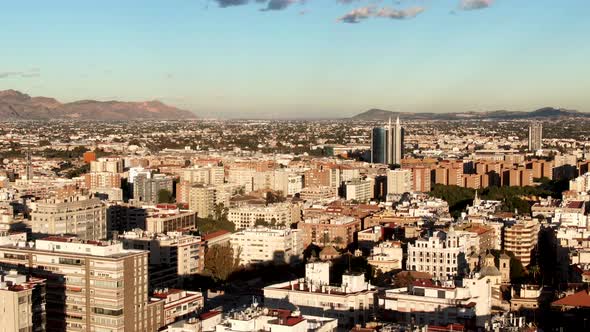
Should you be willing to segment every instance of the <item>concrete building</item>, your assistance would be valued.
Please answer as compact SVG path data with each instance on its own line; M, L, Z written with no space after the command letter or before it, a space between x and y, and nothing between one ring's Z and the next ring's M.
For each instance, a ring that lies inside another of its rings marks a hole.
M404 129L401 124L398 116L395 124L393 126L390 118L388 125L384 127L373 128L371 135L371 163L396 164L401 164L404 153Z
M403 253L401 242L397 241L386 241L381 243L380 243L371 250L371 254L367 259L368 263L377 269L384 273L399 269L402 269Z
M536 151L542 149L542 123L540 122L534 122L529 125L528 142L528 147L529 151Z
M202 293L189 291L178 289L157 289L153 292L152 299L153 302L162 301L164 302L164 323L167 325L185 319L196 317L203 308L204 306L204 298Z
M173 190L173 179L170 177L163 174L156 174L148 178L145 174L138 174L135 178L133 184L133 198L139 201L148 203L155 204L159 203L158 198L159 193L161 190L165 190L172 194Z
M137 229L136 230L124 233L118 237L123 243L124 248L128 249L143 250L149 251L149 265L150 285L152 288L161 287L173 287L179 285L183 279L202 272L204 267L204 249L201 245L201 237L187 234L180 232L168 232L164 234L156 234Z
M477 252L471 240L471 236L463 232L457 232L452 229L448 232L438 231L428 238L420 238L416 240L414 244L408 244L408 256L406 265L408 270L431 273L435 278L442 280L449 279L457 275L461 275L466 273L468 268L467 256L472 252Z
M413 184L412 171L405 169L398 169L394 170L387 170L387 194L401 194L413 191Z
M314 262L306 264L305 278L298 279L268 286L263 289L265 305L272 308L280 308L289 303L298 307L302 315L311 315L338 319L339 328L352 327L356 324L362 324L369 321L369 317L374 313L376 288L366 281L363 273L344 273L341 285L335 286L331 284L329 274L330 263L324 262Z
M191 168L183 169L181 173L181 181L190 183L191 184L199 183L204 184L211 184L216 185L223 184L225 179L224 168L220 166L207 166L203 167L195 167Z
M197 213L198 218L206 218L213 215L216 202L216 187L213 185L200 184L196 184L190 187L189 202L189 209Z
M504 229L503 238L503 250L512 252L521 262L525 267L529 265L531 261L531 257L533 250L537 245L540 228L540 223L535 219L520 219L516 221L507 223Z
M207 324L208 316L202 321L202 332L240 332L263 331L298 332L331 332L336 331L338 324L337 319L317 316L301 315L301 312L282 309L272 309L264 307L260 307L256 304L251 305L253 306L237 311L231 312L220 321L213 326Z
M60 237L56 236L34 241L34 245L18 244L0 246L0 266L25 270L37 277L47 279L47 331L103 331L107 330L120 332L137 331L156 331L164 325L163 310L163 302L151 303L148 298L148 251L124 250L122 243L109 241L85 241L72 237Z
M374 194L372 182L368 180L354 179L356 180L348 181L345 184L345 196L346 200L353 200L361 202L366 202L372 199Z
M464 279L462 285L454 285L450 283L439 285L431 281L416 281L411 285L407 287L386 290L384 295L379 300L380 309L390 313L399 322L421 325L443 325L458 323L463 325L470 330L476 330L484 327L491 314L492 298L491 284L488 278L478 276L471 279Z
M121 176L119 173L103 172L92 172L84 175L85 183L86 188L90 189L101 188L121 188Z
M32 232L36 234L46 234L55 235L68 234L75 235L81 239L86 240L97 240L106 238L107 224L106 211L106 207L100 200L86 196L74 196L65 200L49 199L36 203L36 207L31 214Z
M270 225L284 226L288 227L292 224L299 222L301 218L301 209L296 205L286 202L282 203L276 203L265 206L261 205L245 205L230 208L228 212L228 220L235 225L236 230L256 227L256 220L261 220Z
M22 331L41 332L46 330L46 314L45 310L46 286L46 281L43 279L31 277L24 275L18 274L16 270L11 270L6 273L0 272L0 331Z
M325 217L307 218L297 224L297 228L303 230L303 240L305 248L311 243L321 246L331 244L339 248L344 248L349 244L354 242L354 236L356 232L360 231L361 227L361 223L359 219L348 216L331 217L323 216Z
M233 252L239 255L240 264L245 265L268 262L281 263L292 263L298 261L302 258L304 248L301 234L301 230L286 228L277 229L262 227L257 227L241 230L231 235L231 244L233 248Z
M146 224L145 231L152 233L164 233L168 232L193 230L197 228L196 225L197 215L194 211L180 209L175 205L158 204L154 206L144 207L147 212L145 223Z
M90 172L100 172L119 173L123 173L123 159L119 158L98 158L98 160L90 162Z

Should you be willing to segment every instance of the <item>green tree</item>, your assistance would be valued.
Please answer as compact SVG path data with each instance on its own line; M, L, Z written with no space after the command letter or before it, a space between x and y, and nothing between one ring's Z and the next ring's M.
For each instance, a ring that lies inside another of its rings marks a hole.
M235 253L233 249L230 245L215 245L210 247L205 254L205 260L204 273L212 277L217 281L225 282L233 272L234 273L239 268L239 252Z
M173 203L174 201L172 193L168 190L166 189L162 189L158 191L158 203Z

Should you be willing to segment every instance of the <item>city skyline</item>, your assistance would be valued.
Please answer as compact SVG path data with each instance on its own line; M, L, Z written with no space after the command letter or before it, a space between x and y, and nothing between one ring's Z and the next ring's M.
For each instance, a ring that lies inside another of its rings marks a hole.
M34 12L29 4L9 3L0 14L5 26L0 34L5 49L0 56L0 90L15 89L32 95L54 97L64 102L83 99L138 101L155 99L195 112L199 117L288 118L346 117L374 108L406 112L450 112L506 110L529 111L546 106L560 107L585 111L590 109L582 87L589 85L589 70L584 61L590 54L590 49L580 43L590 24L583 16L589 5L581 0L562 3L544 1L522 1L517 4L505 1L331 1L224 1L164 2L153 1L118 3L106 1L98 4L55 1L51 3L36 2Z

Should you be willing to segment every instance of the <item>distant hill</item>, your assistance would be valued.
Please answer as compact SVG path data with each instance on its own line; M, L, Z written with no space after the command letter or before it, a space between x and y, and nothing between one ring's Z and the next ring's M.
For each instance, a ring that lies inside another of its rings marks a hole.
M80 120L125 120L152 119L156 120L173 119L193 119L197 116L191 112L167 105L159 101L133 102L85 100L68 103L61 103L55 99L46 97L33 97L15 90L0 91L0 119L19 120L75 119Z
M470 119L477 120L493 119L502 120L531 119L539 119L560 118L571 117L590 118L590 113L584 113L573 110L559 109L548 107L529 112L521 112L500 110L496 111L482 112L441 113L423 113L395 112L377 109L372 109L349 118L352 120L371 121L386 121L391 117L394 121L398 116L402 119L411 120L466 120Z

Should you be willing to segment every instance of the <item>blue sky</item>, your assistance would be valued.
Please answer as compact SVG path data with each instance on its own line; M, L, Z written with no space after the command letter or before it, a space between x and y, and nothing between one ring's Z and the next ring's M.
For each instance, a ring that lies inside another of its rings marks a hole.
M267 0L129 0L121 1L39 0L35 1L6 1L0 11L0 89L17 89L32 95L52 96L64 101L83 99L159 100L190 110L207 117L338 117L352 115L370 108L415 112L477 111L501 109L531 110L545 105L590 111L590 44L588 40L590 0L381 0L272 0L287 5L283 10L261 11L269 5ZM222 1L248 4L220 7Z

